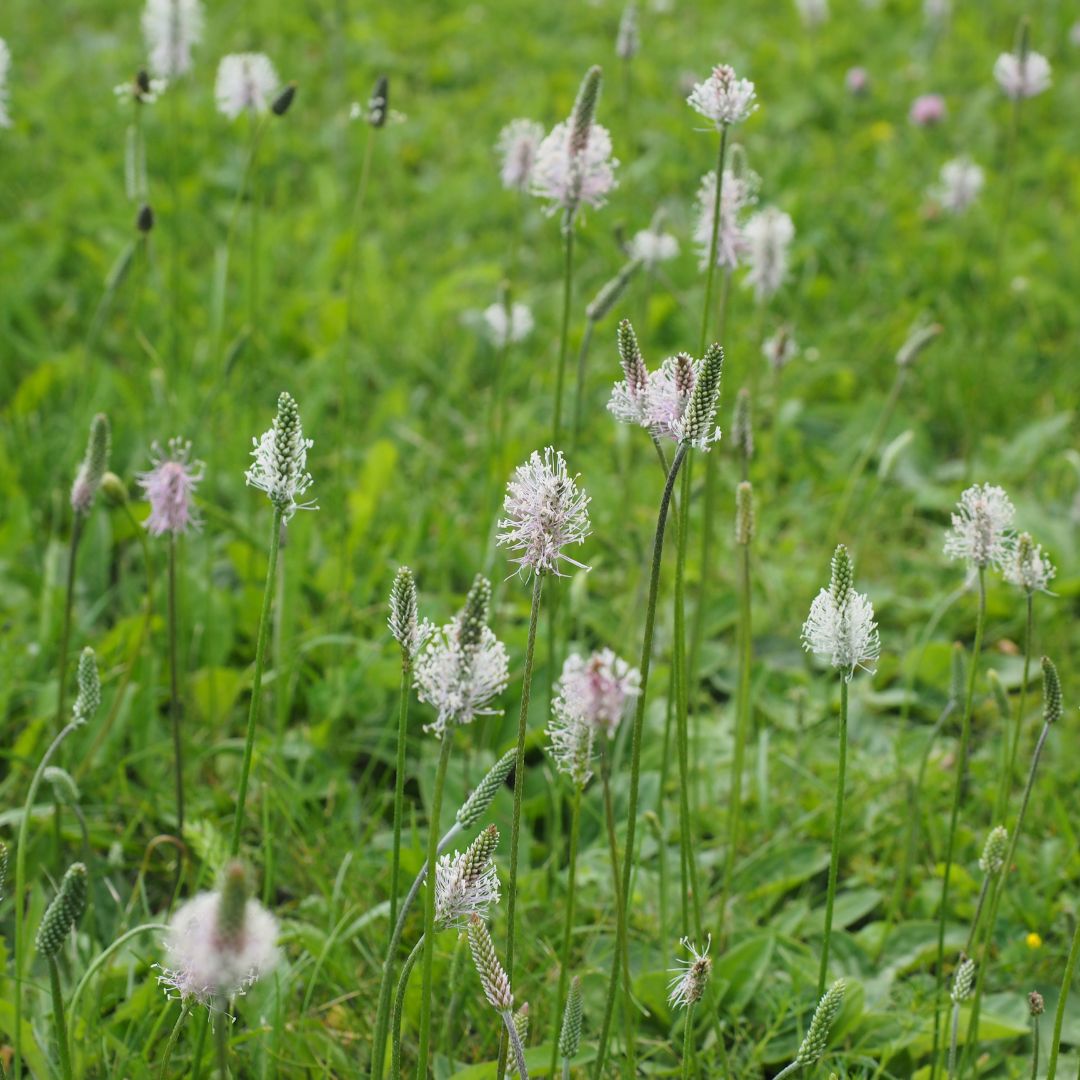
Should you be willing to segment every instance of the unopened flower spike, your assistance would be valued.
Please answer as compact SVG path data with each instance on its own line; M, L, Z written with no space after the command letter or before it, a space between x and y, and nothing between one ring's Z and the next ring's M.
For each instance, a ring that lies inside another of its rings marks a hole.
M966 956L962 956L953 976L953 983L950 995L954 1004L960 1004L968 999L973 988L976 966L974 960Z
M92 419L86 452L73 485L70 499L73 510L78 514L85 515L89 513L95 499L108 466L111 440L109 422L105 414L99 413Z
M744 386L737 394L731 434L735 448L743 460L745 467L753 457L754 448L751 399L749 390Z
M483 919L474 914L470 918L468 928L468 937L473 960L483 988L485 996L491 1006L501 1013L513 1012L514 999L509 981L496 953L489 931Z
M493 857L499 838L498 830L493 824L482 831L464 853L456 851L453 855L442 855L436 867L435 904L435 927L440 930L453 926L465 928L470 918L475 915L485 916L490 905L498 903L500 894L498 878Z
M4 39L0 37L0 128L10 128L12 123L8 108L8 91L7 82L11 56L9 47Z
M298 509L318 509L314 502L297 502L314 483L307 469L307 452L314 445L313 440L305 438L297 405L293 398L285 391L279 395L277 414L270 429L259 439L253 439L254 448L251 454L255 461L245 474L247 484L265 492L276 509L281 512L286 523Z
M163 79L172 80L187 73L192 65L192 49L200 43L203 34L204 20L201 0L147 0L142 17L142 27L149 53L149 65L153 74Z
M698 366L693 388L685 413L673 426L672 430L676 440L706 452L712 443L720 439L720 431L715 425L715 417L720 394L724 355L722 347L718 344L712 344Z
M579 1048L582 1028L583 1008L580 977L575 975L571 980L559 1037L559 1054L565 1060L571 1060L576 1057Z
M78 923L86 909L88 896L87 869L83 863L78 862L71 865L64 875L56 895L46 910L41 922L36 939L36 947L41 954L51 959L56 957L73 927Z
M390 595L388 625L392 635L400 646L403 666L411 667L422 647L434 629L427 620L419 621L417 591L412 571L409 567L403 566L397 570Z
M711 944L711 933L703 949L699 950L689 938L682 938L679 944L690 953L690 960L677 960L677 967L672 970L672 977L669 983L669 1004L673 1007L688 1007L699 1001L703 995L711 971L712 961L708 955Z
M587 571L587 566L566 553L566 548L583 544L591 531L588 512L589 498L578 486L576 477L568 472L562 452L547 446L542 454L534 451L527 462L517 468L507 487L498 543L517 553L516 561L520 573L527 577L531 573L562 575L560 567L563 562Z
M137 480L151 506L151 512L145 523L147 531L154 536L183 534L199 524L192 504L194 493L204 474L203 462L191 459L191 443L179 438L169 440L167 453L157 443L153 444L151 458L153 466L150 470L137 474Z
M819 1001L806 1034L796 1056L795 1063L798 1067L805 1067L815 1063L823 1056L828 1044L829 1035L842 1004L846 988L845 980L841 979L833 983Z
M980 869L984 874L995 876L1001 872L1004 867L1008 846L1008 830L1002 826L995 826L988 835L979 864Z
M896 364L900 367L910 367L926 348L943 333L944 327L938 322L914 327L897 353L895 358Z
M1004 566L1004 577L1006 581L1021 588L1030 595L1036 592L1049 592L1048 586L1056 573L1056 569L1044 552L1040 544L1035 543L1031 535L1025 532L1019 536Z
M629 262L625 263L615 276L606 282L586 308L586 316L589 321L595 323L605 318L618 301L642 264L637 260L632 258Z
M1049 657L1043 656L1041 662L1044 684L1044 723L1049 726L1060 720L1062 715L1062 695L1060 681L1056 667Z
M192 1000L212 1010L223 1010L230 998L243 993L262 976L272 971L279 961L277 920L250 894L246 870L240 862L233 862L226 869L221 889L200 893L179 908L170 921L165 943L167 966L162 968L158 980L168 994L177 993L182 1000Z
M298 90L298 85L295 81L291 81L282 89L274 99L271 105L271 111L275 116L282 117L288 112L294 101Z
M1045 1004L1042 995L1036 991L1031 991L1028 996L1028 1000L1029 1012L1031 1016L1041 1016L1045 1009Z
M752 484L748 481L739 482L736 491L735 542L741 546L748 546L754 537L755 527L755 516Z
M629 61L638 53L640 46L640 39L637 6L634 0L628 0L621 15L617 31L615 51L618 58L625 61Z
M813 602L802 632L803 647L823 659L842 672L849 681L858 667L871 672L880 652L880 641L872 605L866 595L854 591L852 564L846 548L840 544L832 558L830 587L821 590Z
M504 754L489 770L475 790L471 793L458 811L456 817L457 822L463 829L471 827L484 815L508 777L514 766L517 750L511 749Z
M86 646L81 652L77 668L77 696L73 706L73 718L78 724L87 722L94 716L101 704L101 684L94 650Z

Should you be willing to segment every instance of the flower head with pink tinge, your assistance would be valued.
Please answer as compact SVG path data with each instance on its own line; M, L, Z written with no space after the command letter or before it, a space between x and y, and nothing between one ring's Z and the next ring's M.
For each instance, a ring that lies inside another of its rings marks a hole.
M699 113L715 123L718 128L743 122L757 109L755 87L750 80L738 78L733 68L728 65L718 65L704 82L695 85L686 102Z
M153 468L137 474L137 480L151 506L151 512L145 524L150 535L159 536L169 533L175 536L200 525L191 505L195 489L203 477L204 467L202 461L191 461L191 443L176 437L168 441L168 453L163 453L158 443L152 446Z

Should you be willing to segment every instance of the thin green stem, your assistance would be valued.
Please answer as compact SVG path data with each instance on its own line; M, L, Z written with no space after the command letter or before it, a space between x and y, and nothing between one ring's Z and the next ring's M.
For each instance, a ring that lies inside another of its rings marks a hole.
M402 818L403 814L406 748L408 715L412 681L412 667L410 659L403 655L395 766L395 783L393 817L393 840L391 874L390 923L392 929L396 923L397 919Z
M1039 1017L1035 1013L1032 1017L1032 1057L1031 1080L1037 1080L1039 1059Z
M427 938L422 934L403 965L394 1001L391 1029L392 1056L391 1069L391 1077L398 1078L402 1077L401 1058L401 1026L404 1000L409 978L412 970L422 951L426 952L425 945Z
M1002 821L1007 814L1016 762L1026 708L1032 652L1033 630L1033 593L1029 590L1026 594L1026 618L1023 672L1007 770L1003 770L995 813L995 820Z
M834 817L827 891L823 945L819 971L817 998L821 998L825 991L831 940L834 904L838 873L840 841L842 826L846 772L847 742L848 678L842 676L840 683L839 736L838 763Z
M431 1003L434 951L435 895L437 851L442 800L454 729L452 725L443 730L430 812L428 846L426 863L427 867L424 916L424 935L425 943L422 967L422 988L417 1076L421 1078L426 1077L431 1023ZM395 1077L401 1074L394 1072Z
M681 1080L689 1080L691 1073L691 1066L693 1046L692 1036L693 1028L693 1004L689 1004L686 1009L684 1025L684 1033L680 1074Z
M728 125L724 124L721 128L721 134L716 167L716 179L712 226L702 319L698 357L703 356L708 338L708 329L712 303L712 295L715 272L721 211L724 168L727 147Z
M951 1030L951 1034L947 1070L948 1080L953 1080L955 1075L959 1028L960 1002L954 1002L952 1007Z
M171 1031L163 1052L162 1061L158 1073L158 1080L168 1080L168 1069L172 1054L184 1022L190 1010L190 1006L185 1000L176 1021Z
M72 1072L63 999L63 995L58 967L55 958L50 957L48 962L53 1009L53 1018L57 1039L61 1070L62 1080L72 1080Z
M562 228L564 239L564 262L562 310L553 425L553 446L558 447L560 443L562 420L562 406L569 338L569 326L572 298L573 252L573 215L569 210L565 216Z
M64 608L58 666L58 682L56 724L57 728L63 726L66 700L66 675L72 617L77 555L84 519L82 514L76 512L72 525L66 580Z
M168 582L168 623L170 683L170 702L169 709L172 731L174 759L175 797L177 838L182 841L185 815L182 725L182 704L179 687L178 636L178 622L176 580L177 544L175 535L171 535L169 543Z
M571 449L576 449L580 438L583 420L585 389L585 381L587 360L596 323L594 319L588 318L586 323L578 353L574 411L574 422Z
M204 1019L203 1023L199 1024L195 1048L193 1053L192 1080L201 1080L204 1051L207 1033L211 1023L209 1013Z
M961 737L951 811L940 904L936 961L936 983L931 1072L931 1080L936 1080L938 1069L938 1051L940 1043L940 1026L944 979L945 930L947 915L948 897L956 831L967 763L974 695L983 636L986 602L985 569L980 567L978 571L978 607L975 635L962 720Z
M271 621L271 614L276 581L276 567L283 521L283 511L275 507L271 530L271 538L267 572L257 637L254 672L249 709L242 767L230 848L231 858L239 855L247 791L251 768L255 735L261 706L261 685Z
M1080 952L1080 921L1078 919L1070 948L1057 1004L1050 1053L1047 1068L1046 1080L1055 1080L1066 1003L1070 992L1078 956Z
M569 978L571 943L576 897L576 868L578 851L582 787L576 784L571 804L570 832L568 842L568 859L565 909L560 971L552 1017L558 1018L562 1016ZM558 1062L559 1042L558 1038L553 1038L550 1075L554 1077Z
M510 1047L512 1048L520 1080L529 1080L529 1076L522 1043L514 1023L513 1012L506 1010L500 1014L505 1026Z
M671 463L661 498L653 547L649 589L647 599L640 665L641 678L640 691L636 701L632 732L629 794L621 897L629 897L631 865L633 861L640 779L640 762L649 674L651 665L656 610L666 525L674 486L687 451L687 444L680 444ZM619 979L620 959L626 938L626 905L623 904L617 923L616 940L603 1023L600 1032L594 1075L599 1080L603 1077L613 1008Z
M512 986L513 980L516 928L517 883L520 837L520 825L524 785L524 757L536 638L544 576L538 572L534 575L530 609L530 618L523 671L522 693L519 711L514 772L514 791L509 878L507 890L508 902L508 921L505 954L505 970ZM498 1080L506 1074L505 1046L500 1052Z
M227 1080L229 1073L229 1048L228 1027L224 1015L220 1015L214 1029L219 1073L221 1080Z
M964 955L971 955L986 898L990 889L992 877L989 873L984 875L977 902L964 951Z

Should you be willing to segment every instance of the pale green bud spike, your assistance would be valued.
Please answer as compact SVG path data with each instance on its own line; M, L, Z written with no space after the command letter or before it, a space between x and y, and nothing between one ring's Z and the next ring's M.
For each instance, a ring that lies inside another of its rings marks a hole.
M737 451L747 464L753 456L753 438L751 400L749 390L744 387L738 391L732 426L732 437Z
M87 647L82 650L78 663L77 674L78 693L73 708L73 717L76 722L87 722L94 716L101 703L101 690L100 679L93 649Z
M614 277L604 284L586 309L586 315L589 321L595 323L605 318L625 291L628 285L641 265L640 261L635 259L627 263Z
M991 830L985 843L983 853L979 861L980 868L984 874L993 875L999 874L1004 867L1008 844L1008 833L1006 827L998 826Z
M831 1029L842 1004L846 987L844 979L835 981L822 997L815 1011L809 1028L796 1056L795 1063L803 1067L813 1064L821 1058L826 1050Z
M1044 655L1041 660L1044 682L1044 721L1048 726L1060 720L1062 713L1062 698L1060 682L1057 670L1053 662Z
M1041 994L1036 991L1031 991L1028 996L1029 1011L1031 1016L1036 1017L1040 1015L1044 1012L1045 1006L1044 1000Z
M76 513L85 515L89 512L95 499L108 466L110 450L110 432L109 423L105 414L99 413L92 419L86 453L78 471L71 493L71 506Z
M835 605L838 610L843 610L851 594L853 583L853 566L849 553L843 544L837 546L831 562L831 576L829 589Z
M964 700L966 687L966 654L964 646L961 642L954 642L951 658L950 701L954 707L959 707Z
M464 829L470 828L485 814L498 792L502 787L514 766L516 753L512 748L504 754L492 767L458 811L456 817L458 824Z
M602 69L598 66L593 66L587 72L580 86L571 117L572 128L569 146L571 157L576 157L584 151L588 143L591 128L594 120L602 82Z
M8 869L8 860L9 852L7 844L0 839L0 901L5 895L4 891Z
M221 899L218 911L218 929L223 938L229 941L237 942L242 938L244 931L246 911L249 892L247 873L243 863L237 860L230 863L226 868L221 893Z
M1008 720L1011 715L1011 710L1007 691L996 671L991 669L988 673L988 679L999 715L1004 720ZM963 692L959 698L954 698L954 704L959 705L963 700Z
M682 422L681 441L705 450L713 437L716 412L720 395L724 356L722 347L715 343L710 346L701 362L691 396Z
M970 996L973 986L976 969L974 961L968 957L963 956L954 974L951 998L954 1004L959 1004L965 1001Z
M468 594L461 615L459 638L462 645L466 647L478 645L489 617L492 592L490 582L478 573Z
M480 978L486 998L493 1008L500 1012L508 1012L512 1010L514 1001L508 978L498 958L486 924L478 915L474 914L471 918L468 929L468 936L475 967Z
M66 872L56 895L44 914L36 938L36 946L39 952L51 959L59 953L67 936L85 911L87 900L87 872L84 863L74 863Z
M56 766L48 766L43 773L43 779L51 785L58 799L66 804L74 806L78 804L80 796L78 787L73 777L65 770Z
M581 1039L583 1007L580 977L574 976L570 983L569 992L565 1007L559 1039L559 1053L564 1060L571 1060L577 1055Z
M752 485L745 480L737 485L736 494L735 533L736 543L742 546L748 546L753 539L755 528L755 517Z
M526 1043L530 1024L530 1011L528 1002L524 1002L513 1015L512 1022L519 1041L523 1047ZM507 1067L508 1074L518 1075L516 1055L511 1054Z

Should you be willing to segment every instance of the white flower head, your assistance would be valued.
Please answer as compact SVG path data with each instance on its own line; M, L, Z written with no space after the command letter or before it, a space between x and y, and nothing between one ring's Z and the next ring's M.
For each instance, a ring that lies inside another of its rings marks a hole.
M140 70L131 79L114 87L114 93L118 100L122 104L136 103L142 105L154 104L166 89L168 84L167 79L156 77L150 77L146 71Z
M923 0L923 14L927 23L933 25L941 24L948 19L951 13L951 0Z
M636 3L632 0L628 0L621 15L617 31L615 51L618 58L625 61L629 61L638 53L640 46L640 38Z
M531 309L524 303L515 301L509 305L497 301L486 308L481 314L481 324L485 335L492 346L496 349L500 349L511 343L518 343L526 339L533 330L534 321Z
M442 856L436 866L435 901L435 925L439 930L451 927L466 928L472 915L486 916L489 906L499 903L500 895L498 876L492 857L499 838L498 830L492 825L487 827L465 851Z
M524 192L530 189L537 152L545 134L543 125L535 121L519 118L508 123L500 132L496 148L501 159L500 178L504 188Z
M573 653L565 660L557 688L558 695L564 700L571 711L583 717L591 726L612 738L629 705L640 693L640 672L608 648L594 651L587 659Z
M1049 584L1056 574L1056 569L1044 552L1040 544L1036 544L1030 534L1022 533L1017 539L1008 556L1003 568L1004 577L1007 582L1023 589L1029 594L1037 592L1048 592Z
M805 27L809 29L817 28L827 20L829 15L828 0L795 0L796 7Z
M686 352L664 360L660 368L649 373L645 396L644 419L643 424L654 437L679 440L680 423L685 413L697 379L698 365Z
M821 590L813 602L802 632L802 646L844 673L849 682L857 667L872 672L874 663L880 655L880 640L872 605L867 596L856 592L852 583L852 564L846 549L840 544L832 558L830 587Z
M733 269L740 265L748 251L748 242L743 219L745 212L756 200L758 177L749 170L724 169L720 206L720 217L716 248L716 267ZM707 270L711 248L715 213L716 189L716 173L712 171L703 176L697 195L698 210L693 237L700 253L700 267Z
M559 210L574 211L580 206L601 207L606 203L608 194L617 184L614 171L619 162L614 158L611 136L604 126L593 122L589 127L587 143L579 152L573 148L574 123L571 119L557 124L543 140L537 150L531 181L531 193L549 201L548 213L554 213Z
M762 353L774 371L779 372L798 356L799 347L796 341L791 327L785 324L762 343Z
M993 74L1000 87L1008 98L1015 101L1033 97L1046 91L1051 85L1051 68L1048 59L1038 52L1028 51L1022 54L1012 53L1001 53L994 64Z
M703 995L711 971L712 961L708 955L711 944L711 933L703 949L699 950L689 938L682 938L679 944L691 954L689 959L677 959L675 968L671 969L672 978L669 982L669 1006L674 1007L688 1007L696 1003Z
M225 117L231 120L246 112L257 114L265 113L273 103L280 84L275 68L268 57L261 53L227 54L219 63L215 87L215 97L218 109Z
M160 78L171 80L188 73L192 65L192 49L202 40L204 21L201 0L147 0L142 17L142 28L149 54L149 66L152 73Z
M297 502L314 483L307 469L307 451L314 445L313 440L305 438L297 405L289 393L283 391L279 396L277 413L271 427L258 439L254 439L251 455L255 460L245 474L247 484L265 492L275 507L283 512L284 520L288 521L298 509L318 509L314 502Z
M223 1009L229 999L244 992L262 976L273 970L279 961L277 921L258 901L241 892L233 905L230 901L233 877L241 871L230 867L222 890L200 893L179 908L170 921L165 943L166 964L157 979L167 992L175 991L183 999L192 998L209 1008Z
M930 192L943 209L953 214L963 213L978 197L984 185L984 173L981 167L966 157L960 157L948 161L942 166L938 185Z
M567 699L560 691L552 701L552 714L546 730L550 743L550 753L558 771L569 777L578 788L584 788L593 774L591 768L596 729Z
M754 84L750 80L738 78L733 68L727 65L718 65L704 82L695 85L687 100L689 105L720 128L727 125L740 123L746 120L757 108Z
M577 485L577 477L569 474L562 452L547 446L542 454L534 451L527 462L517 468L507 487L498 543L520 553L515 560L523 574L531 572L560 574L560 563L565 562L587 571L588 566L566 555L564 548L582 544L591 531L588 512L589 498Z
M657 229L649 228L636 233L629 244L629 253L632 258L638 261L647 269L651 270L661 263L676 257L679 251L679 243L674 235Z
M963 492L956 511L951 516L952 526L946 535L944 554L951 559L963 559L973 568L986 568L1003 569L1013 554L1014 542L1012 528L1015 511L1010 499L1002 487L977 483Z
M774 295L787 278L790 246L795 234L793 222L789 215L776 207L768 206L751 216L742 230L749 269L745 281L746 286L753 288L757 299L762 301Z
M4 39L0 37L0 128L8 128L12 126L12 122L8 110L9 93L7 83L11 56L9 47Z
M483 577L478 576L461 611L451 622L433 632L415 661L415 679L419 699L437 710L437 719L424 729L441 738L449 726L470 724L477 715L498 715L501 711L490 706L490 701L504 690L508 681L508 659L505 647L486 624L490 600L490 585Z

